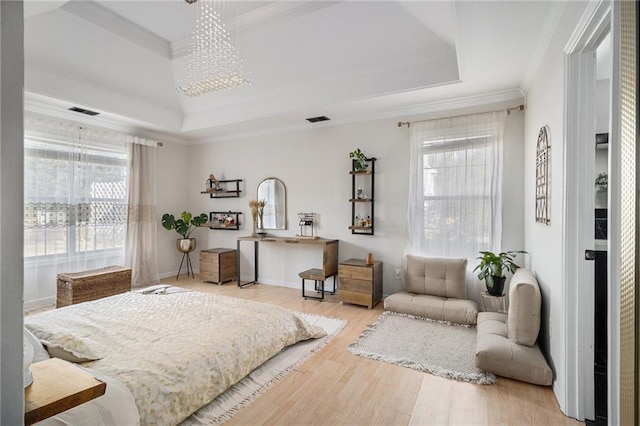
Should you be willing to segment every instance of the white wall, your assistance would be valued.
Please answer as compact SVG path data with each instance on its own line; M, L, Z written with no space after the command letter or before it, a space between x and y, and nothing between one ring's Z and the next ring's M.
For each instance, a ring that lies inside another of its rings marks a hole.
M569 2L553 36L534 79L527 93L527 105L525 118L524 175L525 248L530 254L531 268L536 275L540 285L543 298L542 318L540 343L556 375L554 391L562 410L566 412L564 396L566 389L566 369L571 367L572 362L566 359L566 340L574 336L564 336L565 316L563 294L563 283L564 271L562 261L562 254L564 226L563 219L564 181L563 177L565 120L564 105L564 55L563 50L586 6L584 2ZM550 226L535 223L535 154L539 129L544 125L548 125L551 148L550 161ZM589 148L594 145L590 141Z
M340 240L339 257L341 261L353 257L364 258L369 251L378 260L384 261L383 291L386 296L401 289L401 282L394 277L394 269L400 267L406 240L408 186L409 130L397 127L397 118L329 127L309 125L309 130L259 137L231 139L226 142L206 143L190 148L188 205L193 213L230 210L242 212L240 231L197 229L198 249L219 247L236 248L236 237L251 234L251 218L248 203L251 198L256 198L256 187L263 178L275 176L283 180L287 189L287 215L289 227L286 231L270 231L271 235L292 236L299 232L296 213L304 211L319 213L318 235ZM524 245L522 193L523 179L523 114L517 112L508 115L505 136L504 191L505 195L503 245L507 249L522 249ZM366 155L376 157L375 236L352 235L348 228L351 216L350 196L351 187L349 151L361 148ZM299 288L298 272L309 268L321 266L321 253L317 247L281 245L262 243L260 247L260 282ZM220 179L243 179L241 198L213 199L200 193L210 172ZM431 118L498 109L522 103L512 101L510 105L493 104L471 109L441 112L437 114L403 117L401 121ZM253 271L253 254L251 244L243 243L241 256L243 279L250 279ZM160 262L161 274L165 277L175 273L181 257L172 246L173 258L166 263ZM472 297L476 300L483 285L470 284ZM191 256L197 271L197 252Z
M24 424L24 397L22 371L22 318L23 278L22 269L23 233L22 229L23 219L23 110L23 4L21 0L10 2L0 2L0 101L0 339L0 424L13 425Z
M176 248L176 239L180 236L174 231L167 231L161 225L161 218L164 213L170 213L177 217L184 211L189 209L189 195L196 190L190 182L189 178L191 165L189 159L190 147L177 143L165 142L163 146L157 149L156 165L157 181L157 235L158 243L157 258L159 271L162 277L175 276L180 260ZM194 236L205 231L196 230ZM193 256L195 266L197 266L197 257Z

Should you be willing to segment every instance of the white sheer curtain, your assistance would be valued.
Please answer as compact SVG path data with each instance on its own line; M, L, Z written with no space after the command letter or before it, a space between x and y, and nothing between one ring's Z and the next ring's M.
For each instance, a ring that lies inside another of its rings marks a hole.
M133 143L129 144L129 178L128 215L125 260L125 265L132 268L132 285L137 286L143 286L159 282L157 263L156 183L156 146L147 146L144 140L135 137Z
M126 230L126 181L127 177L126 150L123 139L109 132L98 131L73 123L33 114L25 114L24 226L24 237L25 301L35 301L55 295L56 274L60 272L73 272L122 263Z
M410 123L410 170L408 220L409 243L404 252L437 257L462 257L468 259L468 271L473 271L479 250L499 250L501 243L502 219L502 142L506 111L500 111Z

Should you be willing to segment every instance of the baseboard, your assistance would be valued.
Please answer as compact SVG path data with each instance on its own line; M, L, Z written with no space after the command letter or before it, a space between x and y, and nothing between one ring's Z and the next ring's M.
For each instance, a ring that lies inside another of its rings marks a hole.
M49 308L56 305L56 296L51 296L47 297L33 300L25 301L23 305L23 309L25 313L29 313L31 311L35 311L40 310L44 308Z

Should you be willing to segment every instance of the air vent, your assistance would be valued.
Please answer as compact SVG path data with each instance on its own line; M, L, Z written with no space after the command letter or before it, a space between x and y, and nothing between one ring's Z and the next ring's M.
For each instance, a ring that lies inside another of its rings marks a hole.
M100 114L99 113L94 111L89 110L77 107L72 107L67 110L80 113L91 116L95 116Z
M305 119L311 123L314 123L323 121L327 121L331 119L326 116L319 116L315 117Z

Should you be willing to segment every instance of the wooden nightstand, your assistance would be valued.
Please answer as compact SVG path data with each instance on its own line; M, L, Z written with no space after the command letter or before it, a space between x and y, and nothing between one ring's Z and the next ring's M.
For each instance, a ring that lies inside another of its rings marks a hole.
M25 389L25 424L30 425L60 413L96 398L104 394L106 390L106 383L99 380L77 366L71 363L58 358L51 358L44 361L34 363L30 366L33 376L33 383Z
M219 284L236 279L237 269L237 251L232 249L220 248L201 250L199 261L200 279L203 281L209 281Z
M375 261L373 265L367 265L364 259L350 259L340 263L338 275L339 279L338 290L338 297L341 302L349 303L366 306L370 309L374 307L382 298L382 282L383 264L379 261Z

